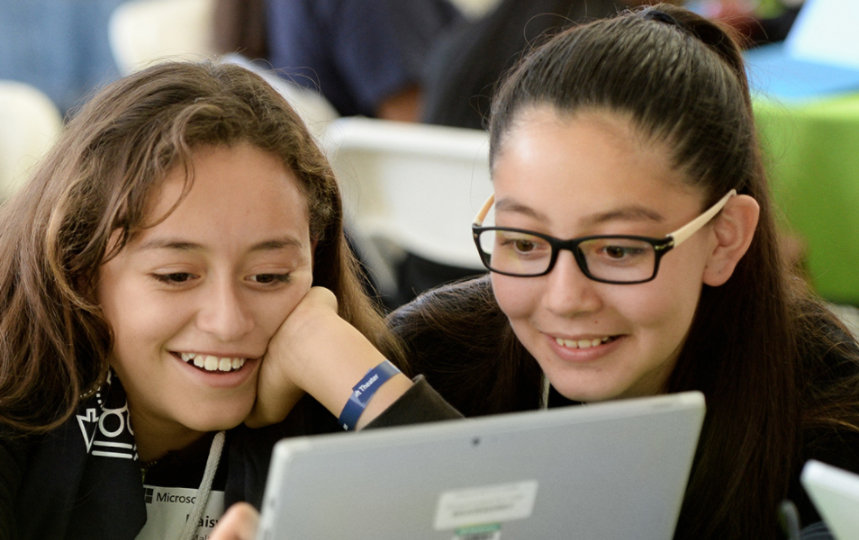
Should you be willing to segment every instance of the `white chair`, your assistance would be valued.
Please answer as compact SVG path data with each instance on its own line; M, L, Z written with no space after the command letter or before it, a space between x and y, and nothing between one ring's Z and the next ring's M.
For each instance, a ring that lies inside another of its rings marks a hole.
M262 76L291 103L316 137L320 139L329 122L338 116L336 110L321 94L289 82L258 63L236 53L219 56L215 50L213 37L215 0L130 0L118 6L111 14L108 31L111 50L121 74L128 74L159 61L170 60L197 60L210 59L238 64Z
M111 50L121 74L128 74L161 60L172 59L199 59L215 55L213 37L214 0L130 0L119 5L112 13L109 20L108 33Z
M488 166L488 135L484 131L468 129L395 122L357 117L344 117L331 123L324 136L324 146L341 187L348 230L383 296L395 296L399 290L394 268L407 252L444 265L483 271L471 236L470 225L475 214L492 191Z
M51 147L62 130L63 121L59 109L48 96L38 89L26 83L9 80L0 80L0 201L5 200L25 183L35 165Z

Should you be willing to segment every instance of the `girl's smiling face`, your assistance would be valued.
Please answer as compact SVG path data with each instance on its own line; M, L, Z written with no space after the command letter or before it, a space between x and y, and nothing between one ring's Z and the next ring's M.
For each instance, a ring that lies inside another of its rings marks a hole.
M141 231L116 256L101 267L98 291L99 299L114 337L111 364L126 389L131 416L142 459L185 446L205 432L231 428L241 423L254 405L260 361L274 332L309 289L312 281L312 250L307 203L294 176L277 157L244 142L233 146L202 147L193 153L194 184L187 195L165 220ZM185 179L183 167L171 170L153 195L145 223L152 223L167 214L180 196Z
M708 256L717 242L709 224L662 258L656 279L646 283L626 285L600 283L587 278L578 267L571 252L562 250L551 273L538 277L513 277L492 273L491 277L496 298L519 340L537 360L552 385L569 400L592 401L662 393L691 324L698 303ZM661 238L698 216L704 208L704 194L686 183L683 173L671 167L668 145L641 137L626 117L603 111L588 111L565 115L546 105L522 110L503 138L493 165L496 225L530 230L565 239L597 234L625 234Z

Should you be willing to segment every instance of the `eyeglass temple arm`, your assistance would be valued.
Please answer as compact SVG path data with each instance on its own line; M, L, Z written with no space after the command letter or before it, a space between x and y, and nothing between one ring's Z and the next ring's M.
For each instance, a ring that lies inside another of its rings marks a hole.
M721 199L711 207L699 216L669 235L674 240L673 245L677 246L687 239L717 215L727 203L730 198L737 194L736 190L732 189Z
M737 194L736 190L732 189L721 199L711 207L699 216L679 229L669 235L673 240L675 246L680 244L702 227L721 211L731 197ZM473 225L477 226L481 226L486 216L494 203L494 194L491 194L478 212L473 221Z
M473 226L481 226L486 217L486 216L494 203L494 192L488 198L478 212L473 221Z

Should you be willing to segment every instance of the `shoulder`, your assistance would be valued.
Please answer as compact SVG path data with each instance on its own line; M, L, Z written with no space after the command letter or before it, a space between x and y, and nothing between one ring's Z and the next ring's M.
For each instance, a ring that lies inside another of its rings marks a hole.
M44 526L56 530L62 529L61 510L48 510L43 501L52 500L55 505L58 498L52 497L58 489L63 490L62 486L57 488L58 474L62 472L59 468L61 464L60 456L55 454L54 459L47 463L40 456L46 437L42 435L22 435L0 424L0 539L29 538L35 536L28 532L34 529L33 524L47 516L51 518Z
M811 523L820 517L799 484L798 477L802 465L811 458L859 474L859 344L847 328L823 305L812 301L801 305L800 335L796 337L801 368L799 379L802 389L802 443L796 471L792 483L793 498L799 508L804 524Z
M402 320L406 320L416 315L427 317L434 313L444 312L451 314L463 314L471 309L476 308L486 311L494 311L499 309L492 293L491 284L488 274L480 277L449 283L424 292L410 302L398 308L389 316L389 320L395 323Z
M5 517L5 512L10 510L25 470L27 461L27 456L33 443L33 438L20 436L14 433L5 426L0 425L0 507Z
M837 447L842 446L845 437L855 444L856 470L859 471L859 344L846 327L824 306L812 303L804 306L800 331L802 335L797 337L799 365L798 382L801 388L803 430L807 448L825 448L833 445Z
M389 327L403 343L413 374L423 374L432 387L453 406L467 416L522 410L539 407L542 375L538 365L516 339L505 316L496 303L488 277L484 276L439 287L424 293L411 302L395 310L388 318Z
M841 392L853 398L859 397L859 358L859 343L845 324L822 303L807 301L795 308L797 313L796 338L797 352L806 392L813 398L817 394L832 399L832 390L844 385L853 386L842 388Z
M12 538L11 532L17 529L14 510L22 480L24 466L23 464L25 452L23 441L9 436L8 432L0 424L0 539Z
M427 349L445 353L457 353L463 348L477 347L485 341L492 342L497 341L498 334L506 327L506 319L495 301L488 277L482 277L445 285L422 294L412 301L398 308L388 316L387 321L391 330L401 338L412 352L419 354Z

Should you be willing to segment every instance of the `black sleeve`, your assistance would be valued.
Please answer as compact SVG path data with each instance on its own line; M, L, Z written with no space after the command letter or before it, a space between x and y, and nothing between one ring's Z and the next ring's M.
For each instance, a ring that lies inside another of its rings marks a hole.
M462 414L445 401L427 382L424 377L419 375L414 380L415 384L402 396L382 413L366 426L369 428L386 427L453 419L462 418Z
M0 540L10 540L14 538L17 527L15 519L15 504L22 479L24 467L23 463L25 452L21 444L17 444L14 439L10 439L0 430Z

